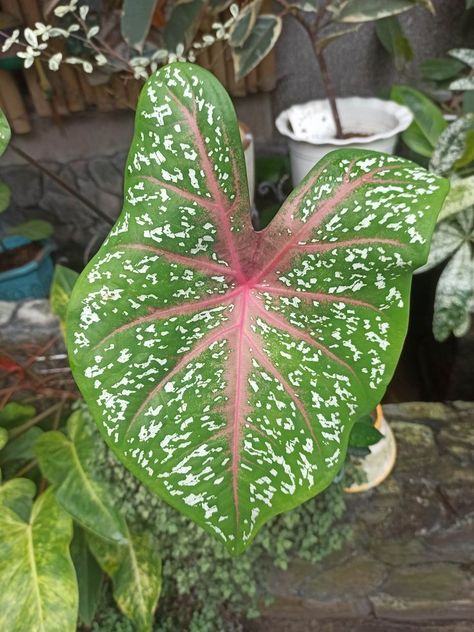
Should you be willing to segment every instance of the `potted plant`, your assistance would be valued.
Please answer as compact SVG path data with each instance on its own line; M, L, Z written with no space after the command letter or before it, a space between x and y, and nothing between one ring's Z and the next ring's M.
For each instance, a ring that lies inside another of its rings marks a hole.
M293 183L297 184L324 154L339 146L361 147L392 153L399 133L408 127L412 119L408 109L393 102L379 99L354 97L337 99L325 57L326 47L340 37L359 28L362 23L379 20L394 16L419 4L433 10L431 2L395 1L362 3L357 0L317 0L304 1L278 0L281 10L275 15L259 15L261 0L255 0L243 8L231 30L229 42L232 48L238 78L245 76L268 52L278 39L281 29L281 18L286 15L293 15L302 26L312 43L316 61L319 67L327 99L293 106L280 114L276 121L277 129L289 139L289 143Z
M198 66L175 62L151 76L140 96L134 136L126 169L124 210L105 242L76 282L68 309L66 329L71 369L100 431L121 462L158 495L214 535L233 553L243 552L268 518L297 506L326 488L342 467L353 423L376 407L394 371L406 331L411 272L426 261L431 233L448 188L447 181L404 159L357 149L341 149L326 156L296 188L269 226L258 232L252 227L243 154L233 104L215 77ZM162 128L173 131L169 141L160 145L161 162L150 160Z
M54 248L53 243L48 240L53 231L52 225L43 220L33 220L12 227L0 228L0 300L18 300L28 298L42 298L48 296L53 270L53 263L50 255ZM9 142L11 134L8 121L0 109L0 155L3 154ZM10 200L10 192L8 186L0 181L0 212L7 210Z

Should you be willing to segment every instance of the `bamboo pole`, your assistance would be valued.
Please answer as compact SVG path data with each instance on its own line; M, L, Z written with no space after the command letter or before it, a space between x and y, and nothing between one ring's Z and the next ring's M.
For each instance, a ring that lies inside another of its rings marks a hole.
M24 103L13 76L8 72L4 70L0 70L0 96L3 104L3 108L13 130L15 132L19 134L24 134L31 131L31 126L27 112Z

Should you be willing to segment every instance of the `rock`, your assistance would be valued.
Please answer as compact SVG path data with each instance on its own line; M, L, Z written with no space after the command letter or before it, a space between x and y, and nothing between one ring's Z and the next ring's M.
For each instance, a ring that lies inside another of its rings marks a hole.
M473 598L474 582L472 577L468 571L464 571L460 566L446 563L436 563L396 568L391 574L383 586L379 594L369 597L374 609L375 615L379 618L406 621L453 620L474 618L474 603Z
M14 313L17 308L17 303L13 301L0 301L0 326L5 326L12 318Z

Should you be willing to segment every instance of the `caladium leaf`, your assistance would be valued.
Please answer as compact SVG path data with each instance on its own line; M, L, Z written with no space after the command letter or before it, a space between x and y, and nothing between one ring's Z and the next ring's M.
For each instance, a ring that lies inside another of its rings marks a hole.
M138 105L135 134L126 167L125 200L122 214L95 258L89 263L73 289L67 321L69 355L74 376L105 438L123 463L155 492L219 538L233 553L242 551L269 517L298 505L326 488L343 463L352 424L377 405L395 368L406 331L411 273L427 259L431 234L449 183L405 159L347 148L329 154L306 177L266 229L255 233L251 224L244 159L233 105L218 81L204 69L187 64L172 64L161 69L144 87Z

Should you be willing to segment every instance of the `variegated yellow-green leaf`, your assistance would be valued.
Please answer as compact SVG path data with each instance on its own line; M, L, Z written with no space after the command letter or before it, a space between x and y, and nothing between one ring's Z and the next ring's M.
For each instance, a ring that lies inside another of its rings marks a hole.
M298 505L326 488L343 464L351 425L379 402L395 369L406 331L412 271L426 262L431 235L449 183L402 158L354 149L339 150L326 156L294 191L265 231L257 232L252 228L244 161L234 109L222 86L206 70L187 64L172 64L157 72L144 87L138 106L135 133L126 168L124 209L106 241L75 284L68 313L68 345L72 371L104 437L124 464L154 491L220 539L232 552L242 552L269 517Z
M146 632L151 631L153 616L156 609L161 589L161 561L156 544L150 533L139 533L128 531L126 545L113 544L95 537L89 537L89 542L93 553L104 572L112 579L113 587L113 596L120 609L135 625L137 632Z
M0 108L0 156L3 154L7 147L11 137L11 132L9 124L5 115Z
M271 50L278 39L281 32L282 22L280 17L271 15L259 15L256 20L250 33L246 38L244 44L239 47L232 48L232 54L236 78L241 79L253 70L266 56Z
M122 542L126 539L124 520L114 506L107 491L95 477L93 472L94 446L94 438L85 422L82 411L78 410L72 414L67 423L69 438L59 431L46 432L37 441L35 449L39 464L44 476L53 484L57 500L61 505L79 524L104 538Z
M0 495L0 627L3 632L73 632L76 628L78 596L76 578L68 547L72 536L72 520L56 502L53 491L49 489L36 500L28 518L21 517L10 507L4 506ZM22 499L17 495L16 502L21 503ZM17 488L18 495L23 492Z
M15 478L0 485L0 509L8 508L15 513L26 522L29 518L31 511L33 501L36 491L36 487L32 480L24 478Z
M65 323L66 313L73 287L79 275L73 270L64 266L56 264L50 291L50 303L52 312L57 315L60 320L61 328L65 337Z

